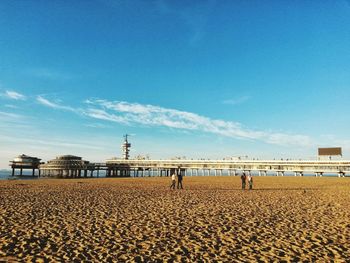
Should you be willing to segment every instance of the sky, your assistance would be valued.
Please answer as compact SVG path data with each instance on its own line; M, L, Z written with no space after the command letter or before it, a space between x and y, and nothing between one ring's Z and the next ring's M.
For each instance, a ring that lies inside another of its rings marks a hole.
M112 0L65 1L27 0L1 0L0 5L0 168L7 168L10 160L22 153L48 160L64 154L74 154L90 161L102 162L112 157L121 157L121 146L124 134L130 134L131 157L148 155L152 159L177 157L218 159L243 156L247 158L270 159L277 158L316 159L318 147L343 147L343 159L350 159L350 0L316 1L218 1L134 0L130 1Z

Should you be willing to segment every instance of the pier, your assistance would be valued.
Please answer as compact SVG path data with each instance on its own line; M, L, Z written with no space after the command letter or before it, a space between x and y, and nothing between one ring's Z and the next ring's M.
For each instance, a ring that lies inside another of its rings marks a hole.
M322 176L325 174L335 174L340 177L344 177L350 175L350 161L313 161L301 160L297 161L293 160L284 161L268 160L161 160L111 159L106 161L107 172L107 176L130 176L131 173L134 176L168 176L172 170L181 170L186 176L205 175L212 175L216 176L225 174L233 176L243 172L260 176L272 175L279 176L283 176L288 173L297 176L302 176L306 174L312 174L316 176Z
M127 177L131 176L136 177L143 176L168 176L175 172L186 176L211 175L218 176L225 175L234 176L244 172L248 174L262 176L272 175L281 176L292 173L295 176L302 176L306 174L312 174L317 177L321 177L325 174L337 174L340 178L350 174L350 161L324 160L311 161L303 160L236 160L194 160L180 159L164 160L160 159L156 160L141 159L129 159L129 153L131 145L128 141L128 135L125 135L122 146L123 158L119 159L115 158L107 160L105 165L107 177ZM325 152L318 155L342 155L341 148L324 148Z
M20 176L23 169L32 169L32 175L35 176L35 169L39 170L38 176L62 178L69 178L96 177L100 177L100 171L105 171L106 177L134 177L169 176L174 173L178 174L180 173L184 176L219 176L223 175L234 176L244 173L257 176L265 176L270 175L279 176L292 175L297 176L312 175L319 177L332 174L341 177L350 176L350 160L244 160L238 159L236 160L228 159L219 160L167 159L169 160L157 159L151 160L144 158L139 158L131 159L129 154L131 145L128 141L128 135L125 135L123 144L121 145L122 151L122 158L112 158L103 163L92 163L82 159L82 157L71 155L64 155L56 157L56 159L50 160L46 163L40 163L41 159L24 155L17 156L11 163L12 171L12 176L14 176L16 167L20 169ZM323 148L327 155L334 154L334 149L336 154L341 154L341 148Z
M220 176L224 175L233 176L239 175L244 172L256 176L279 176L292 175L297 176L312 175L319 177L332 174L341 177L350 176L350 160L339 161L331 160L327 161L287 160L283 161L269 160L171 160L156 159L152 160L128 159L110 159L103 163L92 163L85 161L80 157L69 155L58 157L45 163L40 163L38 158L36 162L12 161L12 176L15 176L15 169L20 169L20 176L23 169L32 169L32 176L67 178L100 177L100 171L105 171L106 177L140 177L163 176L169 176L173 173L180 173L185 176ZM38 176L33 172L38 169Z

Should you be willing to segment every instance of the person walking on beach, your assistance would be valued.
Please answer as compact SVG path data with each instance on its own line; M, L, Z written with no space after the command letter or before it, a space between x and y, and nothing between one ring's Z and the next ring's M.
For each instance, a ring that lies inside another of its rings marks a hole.
M249 190L252 190L253 184L253 177L249 174L247 178L249 187Z
M176 177L175 172L173 172L171 178L172 182L170 188L171 189L175 189L176 183Z
M183 175L182 175L180 170L178 170L178 176L177 174L178 180L177 185L177 189L181 189L179 188L183 189L182 180L183 182Z
M246 175L243 171L243 174L241 176L242 185L242 189L244 190L246 185Z

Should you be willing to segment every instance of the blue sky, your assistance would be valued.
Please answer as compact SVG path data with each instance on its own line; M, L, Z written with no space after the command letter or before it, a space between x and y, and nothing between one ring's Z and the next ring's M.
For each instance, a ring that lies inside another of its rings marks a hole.
M246 156L263 159L276 158L316 158L317 147L342 146L345 159L350 157L349 119L350 107L350 1L172 1L168 0L130 1L97 0L85 1L2 1L0 3L0 168L5 168L14 156L23 153L40 157L46 161L62 154L75 154L91 161L103 161L113 156L121 156L120 149L123 134L128 133L132 144L131 156L148 154L152 158L170 158L176 156L191 158L222 158L230 156Z

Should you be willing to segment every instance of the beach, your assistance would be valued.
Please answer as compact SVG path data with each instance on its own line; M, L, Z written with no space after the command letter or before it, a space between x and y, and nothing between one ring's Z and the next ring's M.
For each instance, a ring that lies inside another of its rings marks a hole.
M239 176L199 176L197 177L184 177L184 190L170 190L170 177L130 178L8 180L0 180L0 260L5 262L28 261L44 262L48 261L133 262L196 262L200 261L249 262L256 261L315 262L350 262L350 178L326 177L254 177L253 190L242 190Z

